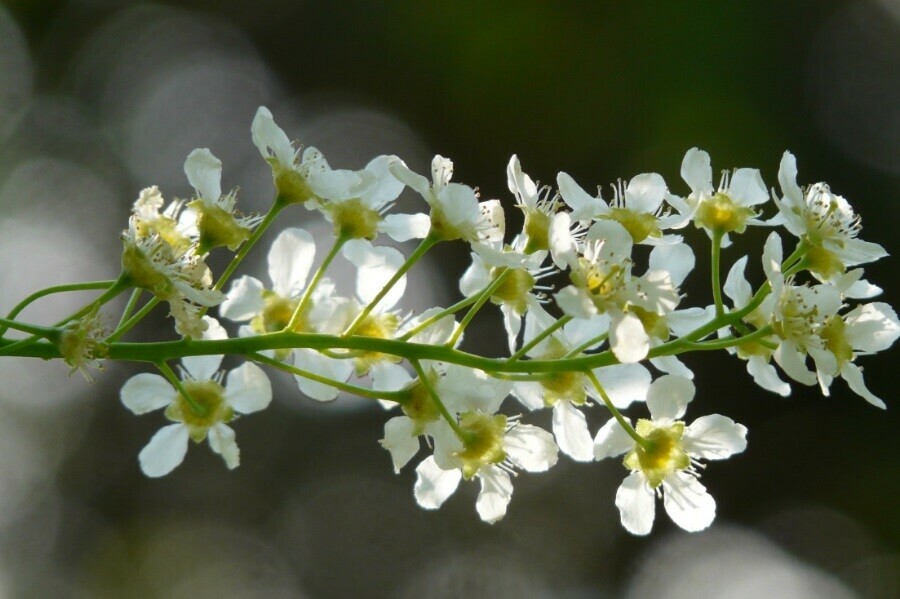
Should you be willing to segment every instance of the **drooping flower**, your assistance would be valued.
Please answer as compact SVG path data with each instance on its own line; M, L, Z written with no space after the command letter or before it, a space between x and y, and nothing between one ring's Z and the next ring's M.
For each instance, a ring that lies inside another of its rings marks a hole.
M262 220L260 216L241 216L235 213L236 193L222 194L221 183L222 162L206 148L192 150L186 160L184 166L185 174L197 193L197 198L187 206L197 214L196 228L199 236L198 253L203 254L216 247L225 246L234 251L250 236L253 228Z
M432 182L409 169L402 161L396 160L391 164L390 169L394 176L421 195L431 207L429 234L440 240L447 241L461 239L472 244L487 241L502 241L505 229L505 222L503 210L499 200L489 200L479 203L476 191L467 185L449 182L453 172L453 162L437 154L432 161Z
M805 255L809 270L822 281L832 281L849 267L870 262L886 256L887 252L878 244L864 241L858 238L861 227L860 219L844 198L831 192L826 183L816 183L803 190L796 182L798 172L795 157L789 152L785 152L780 163L778 177L783 196L779 198L773 194L773 199L780 212L775 222L784 225L792 234L803 240L810 246Z
M223 356L195 356L183 358L181 371L182 385L189 397L176 390L163 376L149 373L138 374L127 381L121 391L121 401L129 410L139 415L165 407L165 416L174 423L159 430L139 454L142 471L149 477L160 477L169 473L183 461L190 440L199 443L207 439L212 450L222 456L228 468L233 469L239 465L240 459L234 431L228 424L240 414L249 414L263 409L269 405L272 395L270 382L264 372L256 365L248 362L233 370L226 376L219 369ZM208 324L204 339L223 339L227 334L214 319L204 317Z
M700 460L722 460L746 449L746 428L721 415L712 415L699 418L688 426L681 420L694 394L694 385L690 380L673 375L665 375L651 385L646 402L652 418L639 420L634 430L644 439L639 445L615 419L610 419L600 430L595 438L595 456L598 460L624 454L624 466L631 471L617 491L616 502L623 526L632 534L645 535L650 532L655 516L656 497L662 497L666 512L676 524L687 531L694 532L707 528L715 518L716 503L698 479Z

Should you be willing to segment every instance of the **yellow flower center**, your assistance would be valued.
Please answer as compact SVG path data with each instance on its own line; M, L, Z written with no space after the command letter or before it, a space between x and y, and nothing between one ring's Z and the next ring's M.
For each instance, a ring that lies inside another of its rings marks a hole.
M668 476L677 471L690 467L690 457L683 449L682 442L685 426L683 422L679 421L664 425L658 425L650 420L642 419L637 422L636 432L649 442L646 447L639 445L625 455L624 465L632 471L640 471L644 474L652 488L657 488Z
M205 438L209 428L220 422L230 422L234 417L234 410L224 401L224 389L219 383L210 380L202 381L189 381L183 381L184 388L196 406L196 410L186 398L179 393L174 402L167 407L164 415L170 420L183 423L188 427L191 438L196 442L200 442Z
M662 232L658 227L657 219L653 214L636 212L627 208L612 208L607 218L617 222L623 226L629 233L635 243L639 243L649 237L657 238L662 236Z
M491 301L496 304L508 304L520 315L525 313L527 309L527 304L526 299L528 294L533 288L535 284L535 280L533 276L524 269L513 269L508 271L503 281L491 296ZM499 274L499 269L494 268L491 273L492 280L495 280Z
M393 339L399 327L399 317L391 312L378 315L371 314L367 316L353 334L360 336L379 339ZM374 351L367 351L359 354L355 359L355 367L357 375L362 376L375 364L382 361L400 362L401 358Z
M484 466L501 462L507 457L503 445L503 438L506 431L507 419L505 415L496 415L492 416L478 412L467 412L461 415L459 425L466 434L465 448L455 454L462 462L462 474L467 479L471 479Z
M200 235L198 251L202 254L207 252L216 247L226 246L234 252L250 235L250 230L238 224L233 214L229 213L217 206L212 206L201 200L194 200L187 205L198 214L198 227Z
M359 199L351 199L345 201L333 203L327 203L326 206L331 215L334 228L334 234L338 237L346 237L354 239L363 238L372 240L378 236L377 225L382 220L378 212L368 207Z
M706 228L714 232L722 233L735 232L742 233L746 227L746 221L755 215L752 209L736 204L726 193L719 192L700 203L694 220L698 226Z

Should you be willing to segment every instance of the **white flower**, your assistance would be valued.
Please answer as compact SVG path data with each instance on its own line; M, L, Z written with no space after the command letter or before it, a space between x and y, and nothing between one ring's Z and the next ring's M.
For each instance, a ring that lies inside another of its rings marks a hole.
M602 401L586 373L578 372L548 373L538 381L518 381L513 384L512 394L529 410L553 408L553 432L560 449L576 461L592 461L593 447L585 416L581 409ZM608 331L609 319L603 315L586 320L578 319L571 321L535 346L527 355L536 359L557 359L567 355L575 349L597 339L595 347L602 343L601 335ZM624 408L636 401L643 401L650 386L651 376L648 370L640 364L617 364L592 370L616 408ZM529 312L526 318L524 341L529 342L553 323L553 318L539 307Z
M240 217L235 215L236 194L233 192L222 196L221 183L222 162L208 149L194 149L185 161L184 170L189 181L197 193L197 199L187 206L197 214L196 228L199 236L199 253L203 254L216 247L225 246L234 251L250 236L252 229L262 220L261 216Z
M479 203L477 193L469 186L450 182L453 170L453 163L449 160L437 154L432 161L432 182L412 171L401 161L397 160L391 163L390 169L394 176L421 195L431 207L429 234L446 241L460 239L472 243L502 240L505 229L505 221L502 206L498 200L490 200Z
M557 304L565 313L576 318L588 319L598 314L607 314L610 318L610 346L619 361L625 363L637 362L645 358L650 348L650 338L636 309L663 317L678 305L679 297L670 272L665 270L650 270L640 278L631 275L631 253L633 242L630 233L616 221L600 220L591 227L586 237L583 255L571 264L570 278L573 283L556 294ZM692 265L685 264L685 268L679 266L674 270L687 273Z
M298 162L299 150L295 151L289 139L282 129L276 124L270 111L266 107L260 106L251 125L252 140L261 154L272 166L274 183L280 200L285 203L298 203L317 202L321 200L342 200L360 197L377 184L375 177L368 171L333 170L319 151L312 147L305 148Z
M684 216L667 214L663 206L663 200L669 195L664 179L658 173L646 173L635 176L625 186L621 180L614 188L614 197L609 206L599 193L597 197L592 197L586 192L566 173L560 172L557 177L560 193L568 206L572 208L571 219L581 221L603 219L615 220L630 233L635 244L644 243L654 245L658 243L674 243L681 239L677 236L662 236L665 229L683 226L688 221Z
M728 245L727 233L731 232L742 233L747 224L761 225L767 224L755 219L757 215L754 208L770 199L758 169L742 168L735 169L732 173L724 171L717 191L713 186L713 177L710 158L706 152L697 148L692 148L686 153L681 168L682 177L692 190L685 203L675 196L669 196L669 200L682 214L691 216L698 227L705 228L710 234L717 232L724 235L722 243L724 247Z
M526 236L518 236L512 246L503 247L501 242L496 242L476 245L472 254L472 263L460 279L460 291L467 298L481 293L502 275L504 280L491 296L489 301L500 306L507 335L510 352L514 352L522 320L527 311L540 302L546 300L546 293L552 288L537 284L540 280L550 276L556 272L555 267L541 267L548 253L543 250L528 253L524 251L527 244Z
M789 152L785 152L781 160L778 177L783 197L772 196L779 210L779 215L774 221L783 224L792 234L804 240L811 246L806 255L810 271L821 280L833 280L848 267L873 261L886 256L887 252L878 244L867 242L856 237L861 229L860 219L843 197L833 194L826 183L817 183L808 187L804 193L797 183L797 167L795 157Z
M143 472L150 477L165 476L182 462L187 450L189 439L197 443L207 439L212 450L222 456L229 469L239 466L239 452L233 429L226 424L235 419L236 414L247 414L261 410L269 405L272 395L270 382L264 372L256 365L248 362L230 372L222 385L224 372L218 370L223 356L197 356L182 358L182 385L190 397L190 401L180 393L162 376L148 373L136 375L127 381L121 391L121 401L129 410L138 415L165 407L165 417L176 423L161 428L140 453L139 459ZM206 317L209 324L205 339L222 339L226 337L224 329L213 319Z
M746 449L746 428L721 415L714 415L698 418L688 427L680 420L695 392L691 380L667 374L654 382L646 397L652 420L638 420L636 433L645 439L645 443L638 445L613 418L600 429L595 439L595 458L600 459L625 454L624 465L631 471L617 491L616 500L623 526L634 535L645 535L650 532L655 515L655 496L662 496L666 511L676 524L687 531L694 532L707 528L715 518L715 501L698 479L699 460L722 460Z
M426 509L438 509L456 489L461 479L479 479L481 488L476 503L476 510L483 521L493 523L501 519L506 513L513 491L510 473L519 470L543 473L557 462L557 448L551 434L535 426L521 424L505 416L470 410L460 415L459 426L472 437L465 446L447 426L435 431L435 454L421 462L416 470L417 477L414 494L419 505Z
M523 251L528 254L538 251L545 251L550 249L550 228L553 217L560 205L559 196L548 186L538 187L530 177L522 171L518 156L512 155L507 167L507 182L509 190L515 195L517 206L524 213L524 222L522 232L524 240L522 244Z

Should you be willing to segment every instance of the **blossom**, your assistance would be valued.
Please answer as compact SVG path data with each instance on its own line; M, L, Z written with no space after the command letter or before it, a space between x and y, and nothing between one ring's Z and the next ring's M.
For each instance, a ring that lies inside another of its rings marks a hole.
M437 154L432 161L432 181L430 185L426 178L412 171L401 161L397 160L391 163L390 169L394 176L421 195L431 207L429 235L445 241L460 239L470 243L502 240L505 229L504 211L498 199L479 202L477 193L470 186L450 182L453 170L453 162Z
M700 460L722 460L746 449L746 428L726 417L717 414L698 418L688 427L680 420L694 395L694 385L689 379L666 374L651 385L646 402L652 418L639 420L634 430L644 439L639 445L614 419L610 419L595 436L595 458L600 459L625 454L624 466L631 471L617 491L616 502L623 526L634 535L645 535L650 532L655 515L655 496L662 496L665 509L675 524L692 533L707 528L715 517L716 502L699 481Z
M583 409L601 400L589 377L583 372L555 372L546 374L541 379L534 381L518 381L513 384L512 393L530 411L549 407L553 410L552 424L554 436L561 450L575 460L584 462L593 460L592 441ZM584 349L592 349L603 342L601 335L608 331L609 317L597 316L590 319L574 319L536 345L527 353L532 358L546 360L558 359L595 340L595 344ZM591 370L616 408L624 408L636 401L643 401L650 386L651 376L648 370L640 364L616 364ZM539 306L527 314L524 338L527 343L553 323L552 317Z
M723 172L718 189L713 188L713 178L710 158L707 152L693 147L686 153L681 168L681 176L691 189L691 194L683 201L675 196L669 196L669 201L684 215L689 215L698 227L704 228L710 233L718 233L724 235L722 243L728 245L727 234L731 232L742 233L747 224L760 225L764 223L756 219L757 214L753 208L766 202L769 197L758 169L739 168L731 172Z
M608 205L599 193L596 197L588 195L567 173L559 172L557 179L561 196L572 210L570 214L571 219L582 221L604 219L616 221L629 232L635 244L673 243L681 240L679 236L664 236L663 231L669 228L675 228L686 225L687 220L684 216L667 212L663 205L663 201L669 194L664 179L658 173L646 173L635 176L626 185L621 181L613 187L614 197Z
M650 348L650 338L637 310L660 316L672 311L678 305L679 297L670 273L665 270L650 270L641 277L632 276L631 254L633 243L630 233L616 221L600 220L593 225L586 235L583 253L571 265L570 279L572 283L555 295L558 306L567 314L576 318L590 318L598 314L607 314L610 318L610 347L620 362L636 362L645 358Z
M783 196L779 198L773 194L773 199L780 212L775 222L784 224L788 231L810 245L805 257L810 271L821 280L832 280L848 267L873 261L886 256L887 252L879 244L863 241L857 237L861 228L860 219L844 198L831 192L827 183L817 183L810 186L804 192L796 182L798 172L795 157L789 152L785 152L780 163L778 178Z
M524 239L523 246L524 252L528 254L538 251L545 251L550 249L550 229L553 217L560 207L559 194L555 193L550 186L538 186L527 174L523 172L518 157L514 154L507 165L507 182L509 190L515 195L517 206L524 213L524 221L522 233Z
M238 414L247 414L264 409L269 405L272 395L270 382L264 372L256 365L248 362L228 373L226 378L220 368L222 356L208 356L183 357L181 371L182 385L189 398L177 390L162 376L149 373L138 374L127 381L121 391L121 402L132 412L139 415L165 407L165 416L174 423L159 430L139 454L142 471L149 477L160 477L169 473L182 462L186 453L189 439L197 443L207 439L212 450L221 455L230 470L239 466L239 449L236 443L234 430L227 424L235 419ZM213 319L205 317L208 323L205 339L222 339L226 337L224 329Z
M199 253L205 253L214 247L225 246L234 251L250 236L252 229L262 220L260 216L239 216L235 214L236 193L232 192L223 196L221 188L222 162L206 148L192 150L186 160L184 166L185 174L197 193L197 199L187 204L197 215L196 227L199 235Z
M294 150L293 145L283 130L275 122L272 114L265 106L259 106L251 126L252 139L263 157L272 166L274 183L279 200L285 203L301 203L358 198L378 183L370 171L333 170L320 152L314 147L306 147L300 155L300 150Z

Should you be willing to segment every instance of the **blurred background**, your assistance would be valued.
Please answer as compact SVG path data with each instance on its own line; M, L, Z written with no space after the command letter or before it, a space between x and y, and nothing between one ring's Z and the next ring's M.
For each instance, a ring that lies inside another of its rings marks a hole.
M122 230L139 189L156 183L168 198L190 196L181 165L192 148L208 147L224 161L224 187L239 187L239 208L264 211L273 196L269 170L250 141L249 126L257 105L266 104L292 139L321 148L334 167L359 168L378 153L395 153L423 173L436 152L455 160L455 178L513 206L503 169L514 152L532 177L551 184L563 169L588 189L645 172L659 171L676 194L689 192L677 173L685 150L698 145L711 153L714 170L753 165L773 187L783 150L797 154L802 184L825 180L863 215L864 237L897 254L900 170L900 4L896 0L711 2L404 2L184 0L151 4L124 0L4 0L0 13L0 313L34 290L55 284L116 277ZM275 373L276 397L270 410L236 424L244 464L232 473L205 447L192 447L183 465L162 481L143 477L135 456L164 421L160 413L136 418L119 404L118 389L138 369L114 364L92 385L55 362L0 360L0 597L816 597L900 597L900 440L894 352L863 361L869 387L889 404L884 414L836 382L830 399L800 388L787 400L757 389L739 361L717 354L687 360L697 373L698 393L687 418L721 411L750 428L748 452L707 469L702 479L719 503L717 522L704 534L682 534L659 509L653 535L639 540L623 531L613 500L625 471L615 463L577 465L565 458L548 474L519 477L508 516L491 527L474 514L475 485L466 485L437 512L420 511L412 496L413 466L394 476L388 454L378 446L386 414L351 398L320 406L302 397L290 380ZM409 310L452 303L469 256L461 245L432 257L412 275L403 306ZM329 230L301 209L287 212L242 271L264 279L267 242L284 226L301 225L326 238ZM468 347L499 355L505 350L498 311L492 305L467 336ZM699 264L685 287L691 305L708 304L706 239L691 229ZM90 299L76 295L39 302L22 317L48 323ZM897 305L897 264L890 258L867 269L868 278L886 288L883 300ZM764 232L755 232L724 253L725 268L740 256L761 250ZM163 310L134 334L136 339L172 338ZM754 253L750 280L762 276ZM592 431L604 420L594 409ZM350 266L337 275L353 280Z

